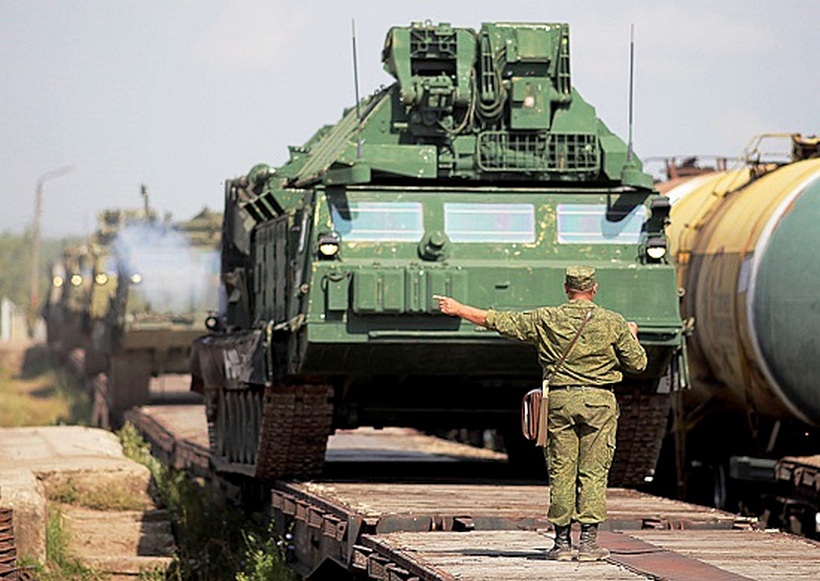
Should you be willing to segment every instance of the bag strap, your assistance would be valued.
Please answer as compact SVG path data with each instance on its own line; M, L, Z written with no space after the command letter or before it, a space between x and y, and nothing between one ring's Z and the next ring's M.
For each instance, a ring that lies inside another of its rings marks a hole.
M578 329L574 337L555 365L545 381L544 391L546 391L549 384L563 364L572 349L575 345L588 321L592 318L594 308L590 308L587 312Z

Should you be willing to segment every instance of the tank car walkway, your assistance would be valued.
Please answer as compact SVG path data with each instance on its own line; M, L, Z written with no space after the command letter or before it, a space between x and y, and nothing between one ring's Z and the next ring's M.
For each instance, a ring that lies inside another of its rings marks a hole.
M277 483L272 494L273 511L279 526L293 535L293 565L310 581L353 578L380 581L435 580L602 580L664 579L672 580L815 579L820 571L820 543L779 532L757 530L753 521L712 509L624 489L608 490L609 519L600 532L600 542L613 552L606 562L587 563L546 561L543 554L552 546L552 532L544 518L549 498L547 486L423 477L411 472L402 482L338 481ZM424 436L410 430L363 430L338 434L330 440L327 463L358 461L427 461L443 469L457 466L459 445ZM207 467L207 434L202 406L162 407L132 409L128 416L158 448L166 450L167 462ZM481 460L497 461L498 455Z

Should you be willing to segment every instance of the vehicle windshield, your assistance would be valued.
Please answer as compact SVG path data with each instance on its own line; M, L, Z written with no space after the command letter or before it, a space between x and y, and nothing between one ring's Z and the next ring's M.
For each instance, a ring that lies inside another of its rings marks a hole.
M452 242L532 243L535 241L535 212L533 204L466 203L444 203L445 232Z
M616 221L608 219L606 204L557 204L558 242L564 244L637 244L640 240L643 225L646 220L647 212L646 207L642 205L635 206L632 210L621 219Z
M419 241L424 233L422 204L418 202L395 202L351 201L343 205L331 204L331 210L334 227L344 241Z
M182 314L192 312L202 312L216 309L218 305L219 271L219 253L214 249L145 247L131 253L128 271L131 281L129 289L129 310L141 310L157 312Z

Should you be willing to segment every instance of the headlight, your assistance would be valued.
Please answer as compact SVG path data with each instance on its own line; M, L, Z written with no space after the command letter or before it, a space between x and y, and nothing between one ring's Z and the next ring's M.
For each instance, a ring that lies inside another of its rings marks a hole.
M108 282L109 278L107 274L103 273L99 273L95 275L95 283L99 285L104 285Z
M340 242L338 234L334 232L329 233L324 233L320 234L318 242L318 250L321 259L331 259L337 256L340 248Z
M646 256L653 261L657 262L663 259L667 253L667 241L663 238L650 238L646 244Z
M135 273L130 276L131 283L135 284L139 284L141 283L143 279L140 273Z
M81 285L83 281L83 277L82 276L78 274L73 274L70 279L70 283L74 286L79 286Z
M56 277L53 277L52 282L53 286L58 288L63 286L64 281L62 277L58 276L54 276Z
M218 317L214 315L208 315L205 320L205 325L207 329L213 332L218 329L220 325L220 321Z

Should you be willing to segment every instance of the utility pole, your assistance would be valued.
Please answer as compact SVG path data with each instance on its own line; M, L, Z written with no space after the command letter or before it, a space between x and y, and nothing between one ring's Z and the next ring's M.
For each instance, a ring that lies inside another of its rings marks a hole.
M35 197L35 212L32 233L32 262L31 281L30 304L30 314L32 323L36 318L36 314L39 303L39 289L40 235L40 219L42 211L42 193L44 181L61 176L73 170L73 166L66 166L45 173L38 178Z

